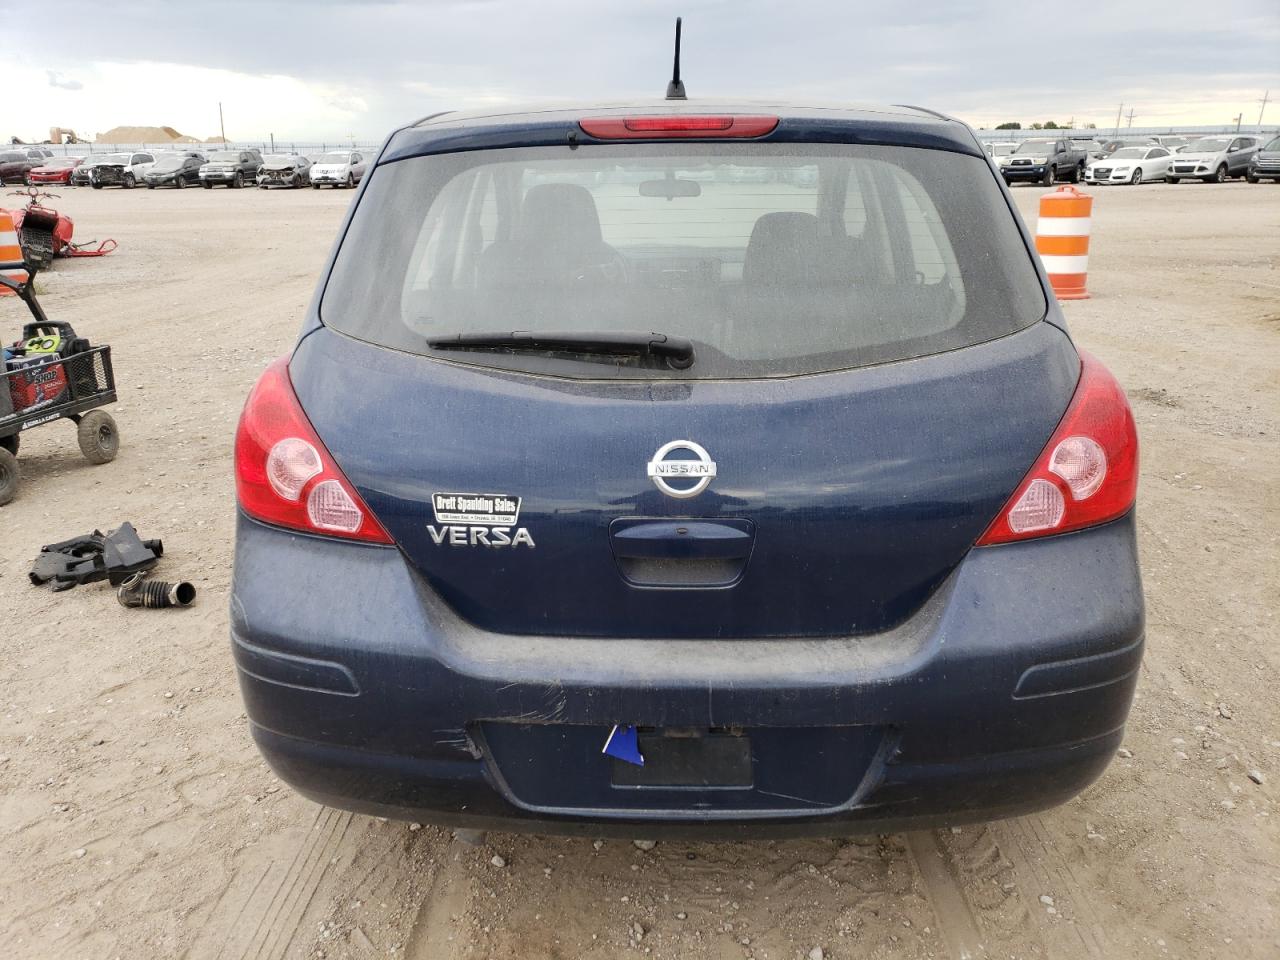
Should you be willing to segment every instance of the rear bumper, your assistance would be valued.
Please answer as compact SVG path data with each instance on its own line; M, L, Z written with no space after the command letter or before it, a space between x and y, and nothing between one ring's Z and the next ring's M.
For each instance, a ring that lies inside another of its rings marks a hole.
M285 781L318 802L371 813L488 829L625 835L776 836L865 832L989 819L1051 806L1075 795L1102 772L1120 742L1142 654L1143 606L1131 515L1104 527L1036 542L974 550L912 620L885 634L857 638L728 641L610 640L505 636L480 631L452 615L394 549L333 542L276 530L240 517L232 598L232 644L253 735L268 762ZM752 739L757 779L750 790L640 790L614 787L599 748L614 722L656 727L743 728Z

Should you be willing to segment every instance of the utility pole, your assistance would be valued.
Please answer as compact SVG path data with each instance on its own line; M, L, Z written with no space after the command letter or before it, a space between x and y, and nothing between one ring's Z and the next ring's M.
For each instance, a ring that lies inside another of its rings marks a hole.
M1135 116L1134 110L1131 107L1127 116L1127 129L1131 129L1133 120Z
M1267 105L1269 101L1269 90L1264 93L1264 97L1259 101L1261 105L1258 122L1258 132L1261 133L1262 131L1263 116Z
M275 152L274 133L269 133L271 143L270 152L274 154Z
M1241 111L1234 120L1236 127L1235 132L1239 133L1242 120L1243 114Z
M219 113L220 129L221 138L223 143L226 144L225 129L223 115L222 103L220 101L218 104Z
M1119 128L1124 106L1122 102L1118 109L1114 132L1114 136L1118 136Z

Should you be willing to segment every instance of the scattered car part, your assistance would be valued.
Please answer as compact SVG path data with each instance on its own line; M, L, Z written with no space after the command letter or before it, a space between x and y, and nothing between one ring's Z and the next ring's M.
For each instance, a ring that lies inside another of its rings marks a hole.
M121 606L155 608L182 607L190 606L196 595L196 588L189 582L171 582L145 579L145 572L140 572L133 575L118 587L117 598Z
M163 545L160 539L141 541L132 523L126 522L105 535L97 529L91 534L44 546L34 562L28 577L35 586L50 583L52 591L59 592L86 583L107 580L113 585L120 585L133 576L154 566L163 554Z

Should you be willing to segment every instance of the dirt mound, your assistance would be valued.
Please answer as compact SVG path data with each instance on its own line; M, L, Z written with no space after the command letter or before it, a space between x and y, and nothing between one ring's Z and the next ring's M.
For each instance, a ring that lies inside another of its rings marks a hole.
M97 136L96 141L100 143L154 143L177 142L197 142L192 138L184 136L172 127L164 126L119 126Z

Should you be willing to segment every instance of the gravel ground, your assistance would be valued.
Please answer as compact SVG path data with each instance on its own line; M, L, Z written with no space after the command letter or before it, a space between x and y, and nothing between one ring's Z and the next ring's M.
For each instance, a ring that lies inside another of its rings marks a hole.
M1148 651L1124 750L1098 783L1073 802L1040 815L954 831L837 840L758 843L662 843L645 851L630 843L492 835L476 848L438 830L318 808L275 781L250 744L226 640L233 506L230 442L243 395L267 361L288 349L350 193L62 190L80 238L115 236L122 247L108 259L61 263L41 283L48 312L115 349L123 448L116 462L95 468L80 458L69 424L48 425L23 436L23 490L0 514L0 664L0 957L19 959L342 957L478 958L731 958L1118 957L1269 958L1280 955L1280 701L1277 697L1280 499L1280 186L1233 184L1097 189L1090 300L1065 306L1075 337L1113 368L1129 391L1144 444L1138 525L1148 603ZM25 573L39 545L125 520L165 542L164 575L194 581L201 593L190 611L124 611L101 584L57 596L30 586ZM12 339L23 314L13 300L0 301L2 337ZM1014 191L1024 216L1033 216L1040 188Z

